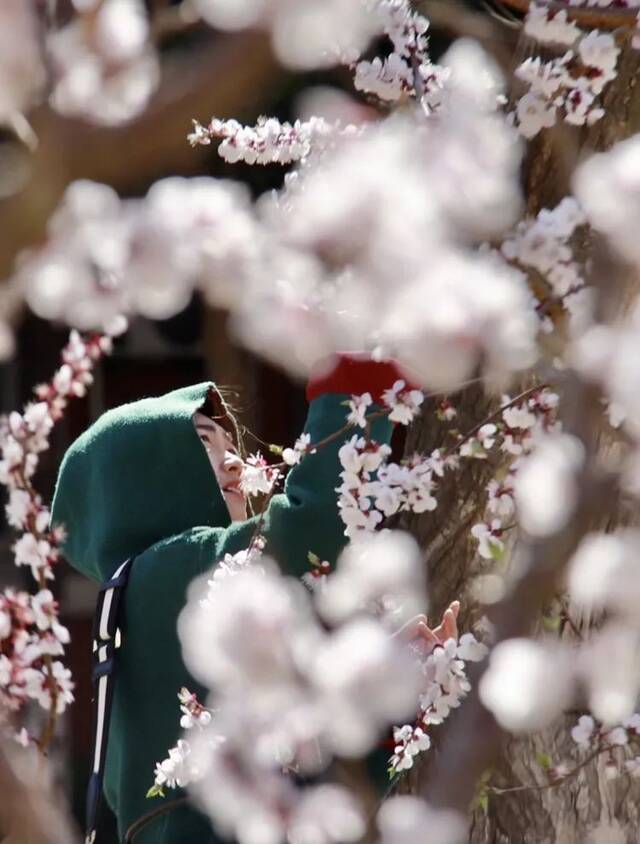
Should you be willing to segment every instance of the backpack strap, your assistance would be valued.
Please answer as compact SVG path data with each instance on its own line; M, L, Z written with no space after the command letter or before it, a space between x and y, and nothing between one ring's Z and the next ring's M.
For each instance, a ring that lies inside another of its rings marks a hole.
M120 608L122 604L131 566L135 558L131 558L119 566L110 579L101 586L98 598L93 628L93 667L92 671L93 691L93 711L92 770L87 790L86 811L86 833L85 844L97 844L97 827L102 801L102 789L114 687L116 666L116 652L121 643L121 632L118 625Z
M125 834L124 844L131 844L140 831L157 818L163 816L180 807L189 805L189 801L188 797L181 797L161 806L157 807L146 813L136 820L127 830Z

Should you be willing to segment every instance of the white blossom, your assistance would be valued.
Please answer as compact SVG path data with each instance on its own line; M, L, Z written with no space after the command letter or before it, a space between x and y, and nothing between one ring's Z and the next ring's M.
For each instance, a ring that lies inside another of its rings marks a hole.
M367 392L358 396L352 396L349 402L349 412L347 416L347 422L352 425L363 428L367 425L366 416L367 409L371 406L373 400L370 393Z
M399 380L394 383L392 387L384 391L382 398L384 404L392 410L389 416L390 420L407 426L414 418L418 412L420 407L424 400L424 394L419 390L406 388L406 384L404 380Z
M522 134L527 138L532 138L545 128L549 128L555 125L556 121L556 108L550 105L540 96L532 91L530 91L518 100L517 107L518 127Z
M187 741L180 739L175 747L170 749L168 757L164 760L156 765L155 774L155 784L161 788L165 785L170 788L183 787L191 782L193 775L189 765L191 749Z
M274 484L279 478L279 471L268 464L262 455L259 452L254 455L249 455L246 460L242 468L240 483L240 488L245 494L253 496L257 495L270 493Z
M622 727L618 726L607 731L604 735L604 740L609 744L615 746L626 746L628 742L628 736L626 730Z
M503 525L500 519L493 519L490 524L480 523L475 524L471 529L471 534L478 542L478 552L480 556L486 559L496 559L501 555L504 549L504 543L501 538Z
M310 434L304 433L296 439L293 448L285 448L282 453L283 460L287 465L292 466L298 464L304 455L308 450L310 446L311 440Z
M274 163L286 165L296 161L304 162L313 152L317 153L342 136L348 137L358 133L358 127L351 125L344 126L329 123L320 117L311 116L307 121L282 122L272 117L260 117L255 126L244 126L235 120L221 120L214 117L206 127L196 121L188 139L192 146L201 145L206 146L219 139L218 154L229 163L244 161L249 165Z
M586 715L584 715L579 718L577 725L572 728L571 732L571 736L576 743L581 746L589 746L595 729L595 723L593 717Z
M41 571L48 578L52 577L50 562L50 557L52 550L50 543L43 539L38 539L31 533L24 533L15 544L13 549L15 556L16 565L20 565L30 566L34 579L38 580Z
M595 68L600 72L600 76L591 82L594 93L601 93L606 83L615 77L615 70L620 49L617 45L614 36L610 33L601 33L597 30L592 30L579 41L578 52L585 65Z
M568 19L566 10L551 10L546 6L532 3L529 7L525 21L525 32L532 37L543 43L549 42L568 45L573 44L581 34L581 30L573 22Z
M395 744L393 756L390 759L390 765L394 772L398 772L412 768L414 763L414 759L419 753L427 751L431 746L431 740L428 734L423 731L421 727L415 727L411 725L405 725L401 727L394 727L393 734Z

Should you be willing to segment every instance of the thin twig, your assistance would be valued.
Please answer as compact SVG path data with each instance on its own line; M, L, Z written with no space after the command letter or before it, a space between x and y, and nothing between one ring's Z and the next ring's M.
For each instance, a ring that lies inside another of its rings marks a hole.
M458 438L454 444L446 449L443 453L444 459L459 450L460 446L470 439L485 425L490 423L497 418L506 410L514 406L528 397L533 394L549 387L544 383L527 389L500 407L480 422L459 438Z
M524 784L517 786L502 788L495 786L487 786L486 791L495 795L502 795L516 792L529 791L541 791L556 788L574 777L592 761L600 755L611 750L610 746L604 747L599 746L580 763L564 775L560 777L556 780L542 785L536 784Z

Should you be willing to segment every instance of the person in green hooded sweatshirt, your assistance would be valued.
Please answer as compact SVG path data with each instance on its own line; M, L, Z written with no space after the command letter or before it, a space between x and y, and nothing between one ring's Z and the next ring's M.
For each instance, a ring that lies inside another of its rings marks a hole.
M151 803L145 796L153 780L155 765L180 736L177 690L185 686L202 696L206 695L184 666L176 628L190 582L225 556L248 547L259 517L246 518L246 505L239 483L242 466L230 434L229 414L211 412L222 401L213 383L201 383L155 398L147 398L106 412L70 447L61 465L52 508L52 522L65 527L64 555L75 569L100 582L107 581L124 561L134 557L119 619L123 642L119 648L104 777L104 794L117 819L120 840L144 844L212 844L218 840L207 819L184 800L179 790ZM349 430L290 470L282 493L272 497L260 526L269 552L287 575L300 576L307 570L309 551L333 563L346 542L335 499L340 470L338 451L353 432ZM314 444L345 427L345 399L369 391L375 401L400 377L394 364L342 355L332 369L311 380L307 388L309 407L305 430ZM372 423L372 435L379 443L389 443L392 425L385 417Z

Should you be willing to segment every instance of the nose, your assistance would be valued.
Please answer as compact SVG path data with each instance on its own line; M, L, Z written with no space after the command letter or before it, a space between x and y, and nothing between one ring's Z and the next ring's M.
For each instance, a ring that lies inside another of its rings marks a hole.
M223 472L233 478L239 478L241 474L243 463L239 456L231 452L226 451L222 463Z

